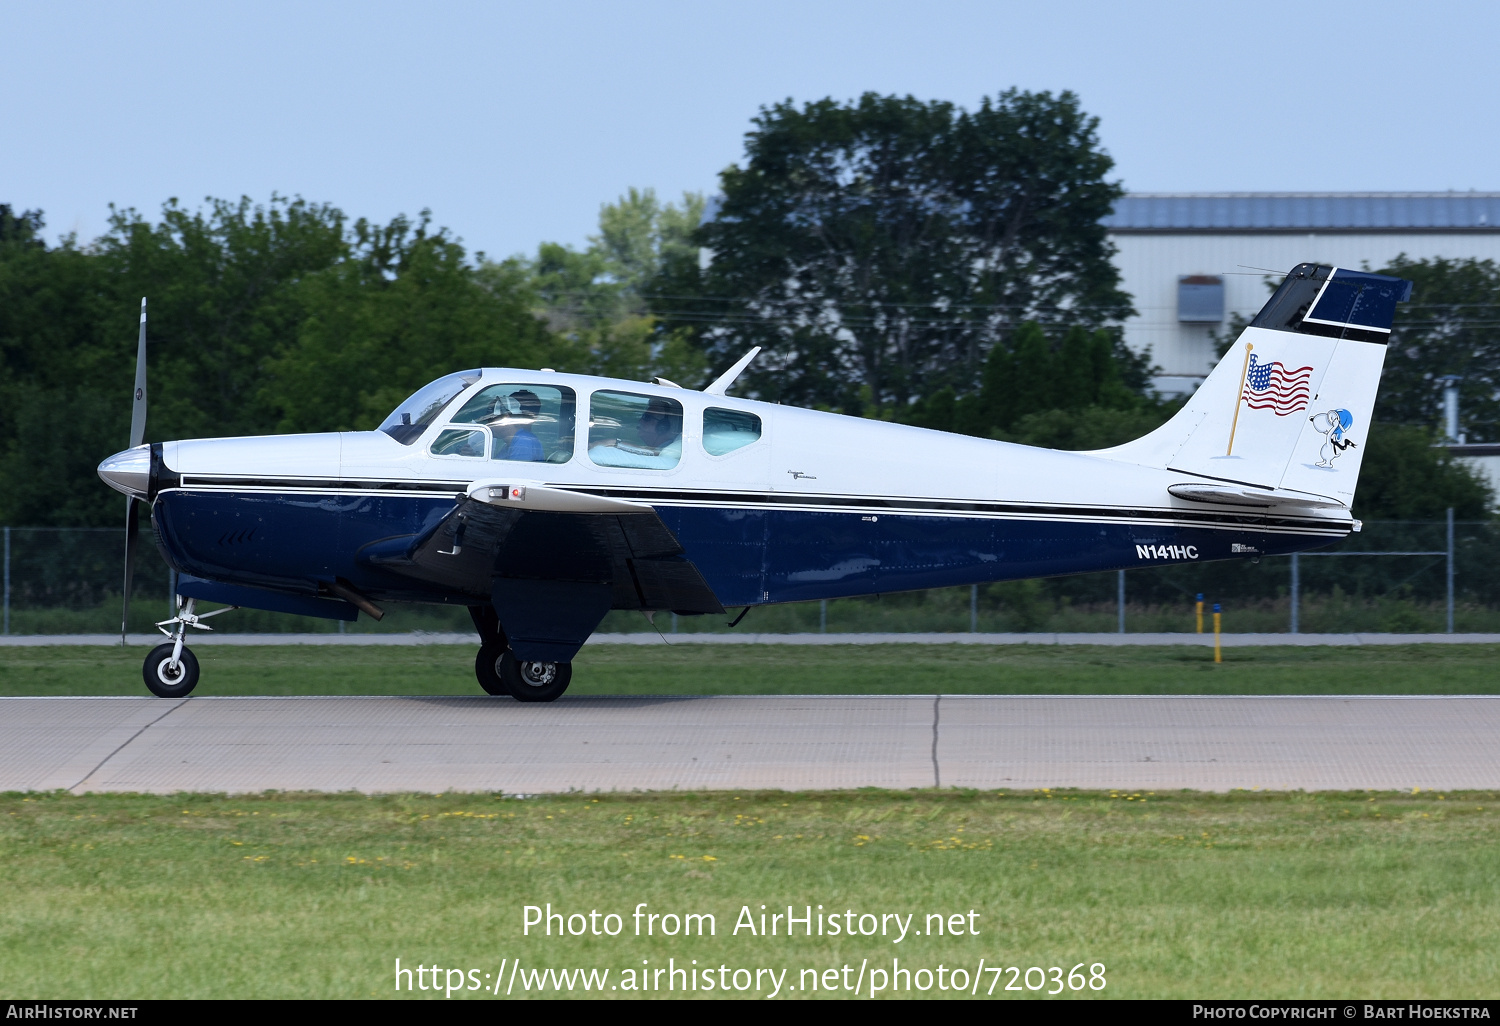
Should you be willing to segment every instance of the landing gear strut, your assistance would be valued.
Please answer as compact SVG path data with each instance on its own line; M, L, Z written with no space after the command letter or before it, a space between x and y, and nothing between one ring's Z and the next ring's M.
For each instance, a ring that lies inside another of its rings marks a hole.
M198 682L200 673L198 661L194 655L184 644L186 629L211 630L202 620L238 608L232 606L202 614L195 614L195 599L178 597L178 615L155 625L171 640L154 648L147 656L143 666L143 678L148 689L156 696L166 698L181 698L192 692Z

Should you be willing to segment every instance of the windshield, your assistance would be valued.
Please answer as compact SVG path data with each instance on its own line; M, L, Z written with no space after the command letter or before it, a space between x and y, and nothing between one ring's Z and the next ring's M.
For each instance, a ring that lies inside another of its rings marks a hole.
M403 445L411 445L458 394L480 379L481 371L476 369L451 374L436 380L421 388L391 413L377 430L386 432Z

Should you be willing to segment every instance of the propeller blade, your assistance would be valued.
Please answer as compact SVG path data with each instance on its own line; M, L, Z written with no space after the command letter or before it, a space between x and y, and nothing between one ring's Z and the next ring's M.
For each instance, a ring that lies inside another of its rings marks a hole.
M140 503L134 496L127 498L127 507L125 557L122 608L122 621L121 636L123 645L127 632L130 603L133 581L134 560L138 536L139 514Z
M146 348L147 302L144 296L141 305L137 358L130 433L130 447L133 448L143 443L146 425L147 403L147 369Z
M141 445L144 439L147 409L147 373L146 350L147 302L143 296L141 303L135 381L133 395L130 434L130 449ZM139 523L139 501L132 496L127 498L127 508L121 632L122 645L126 639Z

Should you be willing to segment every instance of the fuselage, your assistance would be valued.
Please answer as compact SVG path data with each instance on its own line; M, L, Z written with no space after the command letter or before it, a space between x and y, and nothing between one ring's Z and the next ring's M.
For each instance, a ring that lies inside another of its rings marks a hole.
M639 382L525 370L485 369L426 427L402 441L383 431L187 440L163 443L152 514L158 543L174 569L203 579L301 593L339 577L374 599L471 604L476 597L434 589L366 562L360 554L377 541L422 533L443 519L474 481L505 478L642 502L654 508L725 607L810 600L1145 566L1280 554L1330 544L1354 526L1346 510L1279 512L1177 500L1166 489L1185 475L1097 454L1061 452ZM477 397L511 385L533 397L571 396L571 410L536 425L545 445L518 442L498 427L452 422ZM680 437L659 449L643 445L620 411L638 408L680 415ZM593 444L613 429L621 437Z

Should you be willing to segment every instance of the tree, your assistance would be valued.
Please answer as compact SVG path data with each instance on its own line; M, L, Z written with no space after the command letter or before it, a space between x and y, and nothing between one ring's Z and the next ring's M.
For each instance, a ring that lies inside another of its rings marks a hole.
M703 384L708 362L689 342L687 331L668 331L649 311L645 291L669 263L689 260L696 264L698 248L690 240L702 218L705 202L701 194L685 193L680 205L660 203L653 189L631 189L615 203L601 206L598 232L583 251L554 243L542 243L535 259L518 257L480 269L482 275L517 275L526 280L535 297L536 311L567 344L566 357L559 357L559 365L583 372L639 380L659 375L687 386Z
M334 206L273 196L268 204L211 199L194 212L169 199L155 224L131 209L113 211L108 233L94 244L111 303L103 324L106 348L116 356L109 384L128 396L139 299L147 296L152 396L148 434L156 438L251 434L273 429L278 415L263 389L268 360L293 339L308 313L301 287L308 278L334 267L349 256L345 215Z
M401 216L384 226L349 220L333 206L274 196L268 204L211 200L194 212L170 200L154 222L131 210L114 211L107 235L84 248L69 237L50 249L40 240L41 214L0 207L0 523L118 526L120 498L96 479L97 461L126 445L139 298L148 296L151 405L146 434L152 439L372 427L411 390L447 371L482 364L557 365L558 341L531 312L534 296L524 277L492 268L481 274L444 230L432 230L426 212L415 223Z
M530 312L530 294L521 280L492 273L480 278L466 261L464 248L441 230L431 232L426 211L415 225L400 216L384 228L361 221L355 224L346 259L299 282L296 296L304 312L293 337L268 360L261 395L276 418L276 430L367 430L374 427L404 398L426 382L451 371L477 366L538 366L551 362L553 339L543 323Z
M1024 438L1015 436L1018 424L1043 414L1058 414L1065 420L1082 411L1091 411L1090 422L1155 426L1164 420L1169 407L1144 398L1147 369L1144 359L1126 350L1117 331L1072 326L1055 343L1034 320L1019 324L1008 346L995 345L987 355L978 392L959 397L951 387L945 387L906 409L907 420L921 426L1061 448L1092 448L1113 443L1077 444L1081 438L1101 438L1097 430L1059 435L1054 432L1023 431ZM1133 415L1124 419L1105 415L1109 410ZM1109 430L1103 436L1113 439L1119 430Z
M1450 506L1458 519L1485 519L1494 499L1487 484L1440 445L1434 431L1423 426L1377 423L1371 427L1361 468L1357 500L1358 515L1366 519L1441 520Z
M0 245L16 244L40 248L45 245L39 234L45 224L42 212L38 210L22 211L18 215L10 204L0 204Z
M692 234L701 224L706 203L703 194L685 192L681 205L660 204L653 189L632 187L615 203L602 206L599 219L599 234L590 238L590 252L600 255L608 274L618 283L638 296L649 282L656 277L665 262L684 258L697 261L697 248L691 241Z
M1410 303L1398 305L1376 410L1376 418L1387 422L1438 426L1441 422L1443 375L1461 376L1459 385L1462 428L1469 441L1500 441L1500 266L1490 260L1432 258L1413 261L1403 255L1379 272L1409 279L1415 283Z
M9 524L89 525L120 522L121 505L116 494L98 487L94 469L101 457L127 444L130 373L128 361L104 342L114 299L100 260L68 238L51 249L38 237L44 222L40 211L16 216L5 206L0 209L0 521Z
M713 255L706 272L685 260L665 263L652 307L668 324L693 326L715 365L724 366L755 344L768 350L746 376L746 389L759 397L850 410L900 408L947 387L959 398L976 390L987 353L1009 345L1016 326L1030 319L1045 325L1104 325L1129 314L1101 222L1122 189L1104 179L1113 162L1098 146L1095 119L1083 113L1075 96L1007 91L968 113L947 103L867 94L851 105L825 99L799 108L788 102L763 109L747 138L746 162L722 173L723 202L715 218L694 235Z
M1041 447L1075 451L1107 448L1140 438L1163 424L1176 411L1177 403L1153 404L1124 408L1090 405L1076 408L1040 411L1023 416L1009 429L994 432L1001 439Z

